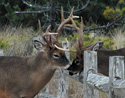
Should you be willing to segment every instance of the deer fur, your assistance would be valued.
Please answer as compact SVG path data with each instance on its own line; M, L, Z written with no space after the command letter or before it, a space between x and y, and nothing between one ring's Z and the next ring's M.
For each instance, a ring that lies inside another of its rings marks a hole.
M65 56L65 55L64 51L59 50L53 46L48 45L44 47L44 52L39 52L34 56L28 57L10 56L1 56L0 59L0 98L32 98L48 83L51 79L54 73L58 67L62 68L66 68L69 66L69 62ZM36 41L35 44L38 50L39 50L38 47L40 47L41 42ZM53 43L55 44L60 47L61 47L59 43Z

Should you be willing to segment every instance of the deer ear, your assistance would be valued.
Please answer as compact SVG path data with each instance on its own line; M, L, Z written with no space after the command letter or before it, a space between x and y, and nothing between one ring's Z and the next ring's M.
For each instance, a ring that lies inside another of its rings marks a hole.
M102 48L102 47L104 44L104 42L100 41L96 43L88 46L84 48L86 48L86 50L98 51L97 50L101 48Z
M93 51L97 51L99 48L99 43L96 43L92 48L91 50Z
M34 48L38 51L44 51L45 45L43 45L40 41L36 40L34 40Z
M93 51L97 51L99 49L103 47L104 43L105 42L100 41L96 43L95 44L92 49Z

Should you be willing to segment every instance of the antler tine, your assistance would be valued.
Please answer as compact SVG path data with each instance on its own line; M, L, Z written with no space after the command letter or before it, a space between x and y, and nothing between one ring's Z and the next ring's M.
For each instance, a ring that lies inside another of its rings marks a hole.
M49 38L48 43L52 43L52 40L51 35L53 34L49 33L51 26L52 25L49 25L46 30L46 35L44 36L48 36L49 34Z
M73 50L69 48L70 49L66 49L56 46L58 45L54 45L56 48L62 51L68 52L72 52L76 53L78 51L74 50ZM67 39L65 38L66 41L68 46L69 46L69 43Z
M68 42L67 38L65 38L68 48L69 46L69 40Z
M73 24L66 24L65 26L71 27L76 29L79 34L78 45L78 50L82 49L83 41L83 20L81 16L81 21L80 28L78 27L71 16L69 17L72 23Z
M72 22L72 25L70 26L69 24L70 27L74 27L78 32L80 32L80 28L76 26L76 24L72 18L73 17L69 17Z
M61 5L61 19L62 23L64 20L64 16L63 7Z
M79 16L73 16L73 8L70 15L70 16L66 19L64 19L64 15L62 15L62 22L58 28L57 30L58 34L62 28L66 23L70 21L70 18L69 17L70 17L74 18L72 19L79 18ZM62 10L61 14L63 14L63 7L62 9L61 12Z
M51 25L49 25L46 30L46 32L43 36L42 34L42 37L46 43L50 45L51 43L52 45L52 40L51 35L58 35L58 33L51 33L49 32L51 27ZM48 37L50 38L47 38Z
M79 33L79 47L82 47L83 43L84 39L83 41L83 20L81 16L81 23Z
M41 23L39 19L38 18L39 30L41 35L43 35L43 32L41 27Z
M56 48L62 51L68 52L72 52L76 53L76 50L66 49L62 49L64 48L59 47L56 45L54 45Z
M70 16L71 18L73 16L74 6L71 11Z
M44 40L48 45L52 44L51 34L52 35L58 35L58 33L47 33L42 36ZM49 40L46 39L46 36L49 36Z
M46 30L46 33L49 33L51 26L52 25L49 25Z

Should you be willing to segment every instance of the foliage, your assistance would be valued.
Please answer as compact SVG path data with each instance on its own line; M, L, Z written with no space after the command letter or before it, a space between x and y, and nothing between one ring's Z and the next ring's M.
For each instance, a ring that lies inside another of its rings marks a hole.
M105 18L110 19L116 20L118 17L124 14L125 14L125 1L123 0L119 0L116 7L115 8L107 6L106 7L106 8L103 14Z
M2 25L12 23L16 25L18 25L22 24L25 26L35 26L36 28L37 21L38 19L42 20L42 23L45 24L50 22L51 17L49 17L50 15L50 13L32 14L16 14L13 12L18 11L38 11L39 9L30 8L30 7L23 3L23 0L15 0L17 1L9 0L0 0L0 25ZM111 16L112 13L116 15L117 16L121 15L121 14L125 13L125 4L124 0L102 0L104 1L98 0L92 0L94 1L90 1L89 5L86 8L86 9L80 11L74 14L77 15L83 16L83 17L86 22L89 21L90 16L94 22L97 23L102 24L105 22L107 22L107 19L113 18ZM70 12L72 7L76 8L74 9L76 10L80 9L86 4L87 0L56 0L54 1L56 5L56 7L54 8L59 9L55 11L56 17L56 23L59 23L60 21L60 11L61 6L65 6L64 9L66 11ZM51 3L50 5L51 0L24 0L27 2L40 7L50 7ZM68 16L70 14L68 14L66 13L64 14ZM116 17L112 19L116 19L118 17ZM108 8L110 9L107 9Z
M8 46L9 46L8 41L3 41L3 40L0 36L0 48L4 48Z
M124 29L123 31L121 27L120 29L118 28L116 29L115 29L112 31L116 33L113 34L112 40L113 39L115 44L113 45L113 49L125 48L125 33ZM125 27L124 25L123 27Z
M84 34L83 38L84 40L83 47L85 47L90 44L95 43L99 41L103 41L104 42L104 46L103 47L107 49L112 49L114 44L114 41L108 37L104 37L104 38L99 37L95 38L97 37L94 38L89 36L89 34ZM78 41L75 39L78 39L78 35L79 37L78 33L73 33L73 35L70 35L68 39L69 40L74 42Z
M22 56L31 55L32 53L32 47L33 49L32 44L32 38L35 34L32 28L22 28L21 26L17 28L15 27L9 26L5 26L7 27L3 27L6 29L0 29L0 49L1 47L4 51L5 55L13 56L13 55L17 56L16 55L20 56L18 55Z
M20 26L22 24L25 26L31 26L35 24L32 22L37 22L36 16L38 19L39 17L39 15L35 14L16 14L15 11L31 11L35 10L31 8L24 4L22 0L15 0L17 1L9 0L1 0L0 3L0 25L3 26L5 24L12 24Z

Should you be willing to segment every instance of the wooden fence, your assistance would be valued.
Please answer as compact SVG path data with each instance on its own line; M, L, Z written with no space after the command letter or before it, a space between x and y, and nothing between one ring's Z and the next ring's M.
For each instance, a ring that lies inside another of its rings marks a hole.
M39 96L38 94L39 98L68 98L68 89L69 79L67 78L71 78L82 83L84 83L83 92L83 98L99 98L99 91L102 91L107 93L108 94L108 98L125 98L125 57L121 56L113 56L109 58L109 66L110 64L109 71L109 77L108 77L98 74L97 63L97 53L94 51L85 51L84 54L84 73L83 71L80 75L76 75L72 76L68 75L68 72L60 69L59 71L60 75L59 83L58 88L57 97L55 97L51 95L48 94L48 88L46 87L45 93L40 93ZM66 42L62 42L64 43L62 44L64 48L67 48ZM70 59L69 53L66 53L68 59ZM118 77L120 78L115 78ZM36 97L37 98L37 95Z

